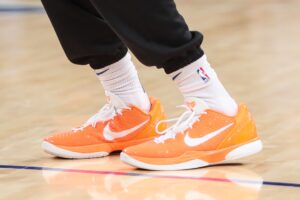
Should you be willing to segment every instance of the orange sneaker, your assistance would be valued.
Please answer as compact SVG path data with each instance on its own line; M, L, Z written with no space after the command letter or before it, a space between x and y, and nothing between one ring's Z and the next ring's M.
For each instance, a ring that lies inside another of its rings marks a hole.
M162 107L159 101L153 98L150 98L151 106L149 113L147 113L134 106L127 106L116 96L112 94L107 94L109 98L109 103L104 106L101 110L87 121L82 127L76 128L69 132L59 133L45 139L41 146L46 152L59 157L68 158L90 158L107 156L110 152L122 150L127 147L141 143L151 139L158 135L155 130L157 122L166 118ZM160 127L165 129L165 123Z
M233 118L209 109L204 102L197 98L189 98L184 106L187 110L178 119L164 120L161 122L165 122L177 120L175 124L169 128L163 131L163 135L145 143L127 148L121 153L121 160L135 167L152 170L177 170L197 168L240 158L254 154L258 152L262 149L262 143L257 136L255 124L246 106L242 104L239 106L238 113Z

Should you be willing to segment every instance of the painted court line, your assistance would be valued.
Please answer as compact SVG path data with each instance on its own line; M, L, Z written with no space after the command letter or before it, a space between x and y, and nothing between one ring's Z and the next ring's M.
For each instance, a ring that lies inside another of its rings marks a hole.
M42 7L38 6L29 6L13 5L15 6L9 5L0 5L0 14L1 12L8 13L44 13L44 9Z
M216 178L205 177L185 176L165 175L147 174L132 172L109 171L97 170L85 170L77 169L57 168L47 167L33 166L29 166L9 165L0 165L0 169L11 169L24 170L53 171L59 171L68 173L69 172L75 173L94 174L100 174L104 175L107 174L111 174L119 176L138 176L145 177L158 178L175 179L179 179L198 180L205 181L226 182L231 182L233 181L238 183L249 184L262 185L260 184L272 186L291 187L300 187L300 183L281 182L267 181L262 181L264 182L244 179L234 179L228 180L230 179Z

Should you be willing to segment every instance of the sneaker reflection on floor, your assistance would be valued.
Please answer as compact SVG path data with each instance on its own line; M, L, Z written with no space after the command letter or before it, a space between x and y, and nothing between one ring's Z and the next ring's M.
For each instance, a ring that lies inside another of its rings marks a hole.
M69 169L65 171L53 171L43 170L43 176L45 180L58 195L63 195L68 190L78 190L88 194L93 199L101 199L110 200L123 199L127 200L140 199L160 199L164 200L169 199L200 200L210 200L214 199L221 200L249 199L250 200L259 199L259 192L261 188L263 180L260 176L240 165L217 166L193 170L179 171L139 171L121 164L116 158L111 157L107 157L102 159L80 160L64 160L51 167ZM125 174L117 173L113 172L125 172ZM69 172L73 170L78 170L75 172Z

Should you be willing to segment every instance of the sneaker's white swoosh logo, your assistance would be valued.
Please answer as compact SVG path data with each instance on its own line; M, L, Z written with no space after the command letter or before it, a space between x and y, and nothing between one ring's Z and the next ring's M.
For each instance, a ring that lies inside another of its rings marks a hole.
M233 125L235 123L231 123L221 128L206 135L202 137L198 138L191 138L188 133L186 135L184 139L185 144L191 147L193 147L201 144L204 143L209 140L218 135Z
M106 140L113 140L117 138L121 138L126 136L142 127L147 123L149 122L149 119L129 129L124 130L119 132L115 132L110 129L109 124L106 125L103 131L103 135Z

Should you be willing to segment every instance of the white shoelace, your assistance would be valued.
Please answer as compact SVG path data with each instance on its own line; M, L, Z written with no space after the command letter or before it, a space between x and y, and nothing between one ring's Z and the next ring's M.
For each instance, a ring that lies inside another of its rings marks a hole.
M125 109L131 109L128 107L120 109L119 109L112 104L108 103L107 103L94 115L87 120L83 125L77 128L73 128L72 131L74 132L81 131L88 126L92 125L90 126L96 127L96 124L100 121L104 121L114 117L117 115L122 115L122 110Z
M157 124L155 128L157 133L163 135L161 136L156 138L153 140L157 143L164 143L165 140L170 139L175 139L176 135L179 133L184 133L185 130L192 127L195 122L200 120L199 118L201 114L206 114L206 112L204 111L200 113L196 114L196 112L188 107L187 105L181 105L176 107L185 108L186 110L180 117L168 119L166 120L162 120L159 122ZM159 131L159 125L162 123L168 123L173 121L176 121L176 123L168 128L162 131Z

